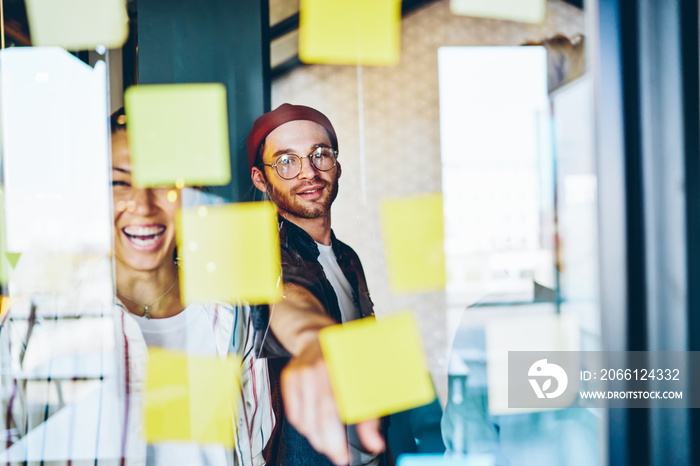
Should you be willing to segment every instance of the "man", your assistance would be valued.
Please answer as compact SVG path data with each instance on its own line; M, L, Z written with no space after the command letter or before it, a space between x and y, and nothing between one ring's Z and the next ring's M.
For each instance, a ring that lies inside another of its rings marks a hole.
M331 229L331 206L337 195L341 168L337 160L338 144L336 133L329 119L317 110L303 106L285 104L257 119L246 141L252 180L257 189L266 193L278 209L280 225L280 240L285 291L296 286L309 291L318 299L328 313L328 325L374 315L362 266L356 253L348 246L336 239ZM327 455L336 462L370 465L385 464L383 439L379 434L379 421L364 423L349 429L350 459L334 454L328 442L335 446L342 435L308 426L318 424L314 418L323 418L336 430L340 426L334 404L313 408L317 398L308 389L309 385L295 382L304 373L303 366L313 367L317 377L327 378L319 345L312 335L307 350L302 356L292 351L295 357L281 375L286 420L278 423L282 431L276 460L278 464L294 465L330 464L326 458L316 453L311 447ZM288 325L300 325L289 313L286 318L277 316L273 309L271 320L273 332L282 327L278 319L284 319ZM281 365L273 362L271 366L272 386L279 386Z

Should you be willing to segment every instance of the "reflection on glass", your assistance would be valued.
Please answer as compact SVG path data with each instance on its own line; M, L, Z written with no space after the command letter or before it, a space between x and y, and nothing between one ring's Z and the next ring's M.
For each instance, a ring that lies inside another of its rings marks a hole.
M447 291L451 333L455 336L449 368L450 393L442 425L449 452L469 456L487 454L495 464L528 465L596 465L601 460L600 434L604 420L600 411L578 407L555 410L516 411L508 406L508 351L538 351L599 349L599 316L594 301L596 295L595 194L590 83L586 80L575 81L548 97L547 62L543 47L456 47L439 49L443 185L448 281Z
M60 48L12 48L0 53L3 191L5 196L6 249L16 261L9 274L10 307L0 319L0 400L5 435L0 460L9 462L114 459L120 456L121 421L118 400L115 329L112 317L112 276L109 255L111 241L109 185L109 165L105 65L101 61L93 69ZM89 428L99 422L101 429Z
M441 131L445 224L445 246L448 259L448 304L460 310L478 301L532 301L536 282L549 288L555 287L552 233L551 225L553 204L551 168L547 170L550 155L545 50L540 47L442 47L439 52Z
M106 79L104 62L98 62L94 70L60 48L15 48L4 50L0 59L3 159L7 230L7 249L13 253L36 249L77 252L108 252L110 245L110 230L108 178L108 138L106 120Z

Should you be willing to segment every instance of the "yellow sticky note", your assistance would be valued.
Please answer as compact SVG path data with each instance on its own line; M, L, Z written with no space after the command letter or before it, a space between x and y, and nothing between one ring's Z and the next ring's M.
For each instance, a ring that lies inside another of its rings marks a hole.
M398 64L400 53L401 0L300 0L299 48L299 57L305 63L381 65L393 65Z
M7 296L0 296L0 317L3 317L7 310L9 310L10 306L10 300L11 298Z
M194 442L200 444L221 444L233 449L235 441L233 427L235 423L235 410L240 398L240 381L241 359L229 356L225 361L217 357L195 356L182 352L166 350L161 348L150 348L149 353L149 362L144 405L144 431L146 439L149 443L168 441Z
M235 303L239 298L253 304L273 303L281 300L281 289L277 285L281 271L277 216L273 204L269 202L240 203L183 208L178 216L178 253L182 257L181 280L184 285L182 296L184 304L204 300L215 300Z
M128 89L125 94L125 109L129 143L131 153L133 183L139 187L172 186L226 185L231 178L228 124L225 85L218 83L200 84L173 84L136 86Z
M433 401L435 394L429 373L418 327L412 312L403 312L379 319L368 318L322 329L319 338L326 361L340 417L347 425L420 406Z
M98 46L103 46L107 48L120 48L126 41L129 33L126 0L25 0L27 16L31 32L32 46L60 46L70 50L85 50L94 49Z
M395 292L423 292L443 289L446 282L444 243L443 203L441 194L429 194L387 200L382 203L381 211L383 235L390 285Z
M453 13L459 15L473 16L514 21L532 23L540 23L544 20L546 7L546 0L451 0L450 4L450 8Z

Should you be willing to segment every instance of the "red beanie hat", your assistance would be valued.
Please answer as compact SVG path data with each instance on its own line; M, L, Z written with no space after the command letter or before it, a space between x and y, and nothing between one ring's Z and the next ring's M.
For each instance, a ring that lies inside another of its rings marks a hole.
M305 120L314 122L322 126L328 131L333 149L337 151L338 147L337 137L334 129L329 119L320 112L312 108L306 106L284 103L276 109L262 115L255 121L251 130L247 138L247 148L249 163L249 170L252 170L260 146L266 137L276 128L288 122L300 120Z

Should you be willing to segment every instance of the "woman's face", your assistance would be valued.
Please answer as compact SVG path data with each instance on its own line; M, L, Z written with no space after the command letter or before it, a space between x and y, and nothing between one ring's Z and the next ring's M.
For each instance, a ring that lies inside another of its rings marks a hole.
M122 264L132 269L142 271L154 271L164 266L172 266L174 250L176 246L175 231L175 213L181 204L179 190L168 188L138 188L132 186L131 165L130 155L127 143L126 131L119 131L112 135L112 163L115 240L115 256L118 264Z

